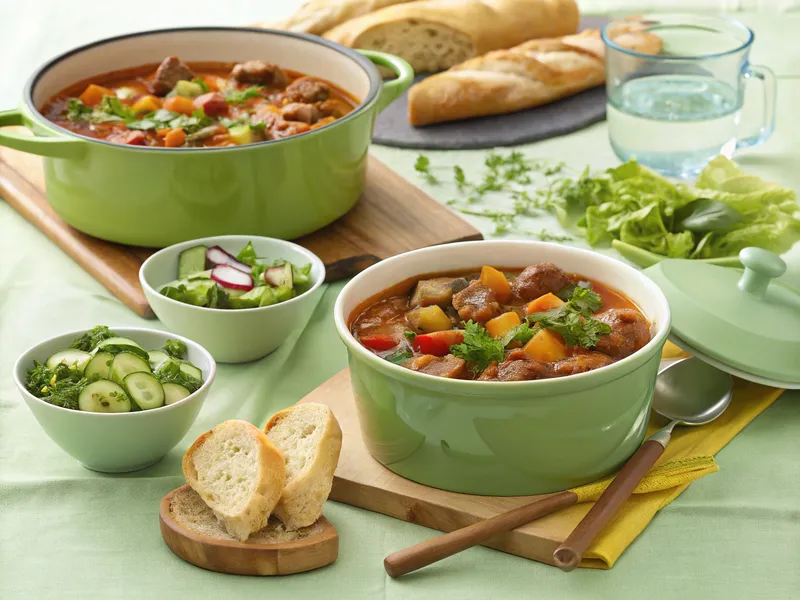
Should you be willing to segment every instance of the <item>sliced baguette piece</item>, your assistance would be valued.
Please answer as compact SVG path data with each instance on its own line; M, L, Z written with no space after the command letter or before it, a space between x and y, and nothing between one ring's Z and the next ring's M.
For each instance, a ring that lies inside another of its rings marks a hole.
M511 47L533 38L565 35L578 31L579 13L575 0L422 0L387 7L348 21L325 33L324 37L349 47L382 51L397 55L409 62L416 72L434 72L446 69L467 59L497 49Z
M416 126L488 115L508 113L545 104L605 83L604 46L598 30L586 30L579 34L547 39L531 40L508 50L498 50L456 65L449 70L427 78L411 87L409 94L409 122ZM632 23L628 26L616 28L611 34L616 44L647 54L655 54L661 51L662 43L658 36L642 30L640 25Z
M413 0L311 0L304 3L288 18L278 21L259 23L255 26L319 35L347 21L376 11L391 5L406 3Z
M266 434L285 457L287 482L274 513L281 520L289 532L313 524L322 514L323 505L329 496L342 444L342 434L339 424L330 408L326 405L318 403L302 403L281 411L272 416L265 427Z
M184 455L182 465L183 471L188 483L211 509L231 536L241 541L247 540L249 535L266 527L270 515L278 502L286 480L286 470L283 456L264 433L253 425L245 421L231 420L222 423L199 437Z

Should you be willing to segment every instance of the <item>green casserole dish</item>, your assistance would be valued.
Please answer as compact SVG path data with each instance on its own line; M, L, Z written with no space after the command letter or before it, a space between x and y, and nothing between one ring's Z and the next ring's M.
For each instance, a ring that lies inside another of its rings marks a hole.
M359 53L315 36L251 28L202 27L150 31L120 36L79 47L48 62L31 76L18 109L0 112L0 146L5 146L44 157L46 191L52 207L68 224L84 232L109 241L140 246L160 247L195 238L227 234L244 234L290 239L315 231L344 215L356 204L364 186L368 150L376 114L409 87L414 75L409 65L397 57L376 52ZM354 111L325 126L286 138L238 146L214 148L165 148L121 145L76 134L47 121L40 111L50 98L65 88L89 77L158 62L168 55L177 55L188 62L231 62L260 59L329 81L361 101ZM384 84L375 64L390 68L398 77ZM34 136L1 129L13 125L26 126Z

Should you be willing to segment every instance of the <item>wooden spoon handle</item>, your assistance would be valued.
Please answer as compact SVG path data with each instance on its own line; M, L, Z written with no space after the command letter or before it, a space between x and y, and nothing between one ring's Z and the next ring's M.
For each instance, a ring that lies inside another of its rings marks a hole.
M546 498L440 536L438 536L387 556L384 561L385 570L392 577L398 577L426 566L481 543L496 534L512 530L525 524L563 508L573 505L577 502L577 495L572 492L561 492Z
M571 571L578 566L584 553L600 531L609 523L665 449L662 444L654 440L647 440L627 463L569 536L555 551L553 556L556 566L566 572Z

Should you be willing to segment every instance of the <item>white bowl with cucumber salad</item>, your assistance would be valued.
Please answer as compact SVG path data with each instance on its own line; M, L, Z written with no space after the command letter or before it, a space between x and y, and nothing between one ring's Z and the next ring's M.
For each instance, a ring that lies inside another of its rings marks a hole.
M22 396L38 422L54 442L84 466L93 470L112 473L135 471L156 463L184 437L199 413L215 376L216 364L209 352L194 341L165 332L140 328L102 326L89 331L76 331L55 336L32 347L19 357L14 367L14 380Z
M290 242L271 238L242 235L231 235L197 239L173 245L159 251L146 260L140 269L139 278L146 297L156 315L168 329L202 344L218 362L240 363L259 359L274 351L296 328L302 325L313 310L325 276L325 266L318 257L304 248Z

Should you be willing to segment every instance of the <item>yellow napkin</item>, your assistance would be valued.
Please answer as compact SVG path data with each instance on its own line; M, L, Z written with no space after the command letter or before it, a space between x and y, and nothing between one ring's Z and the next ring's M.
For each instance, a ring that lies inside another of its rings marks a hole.
M716 421L700 427L677 427L663 455L639 485L618 516L600 534L585 554L580 567L611 568L622 553L645 528L659 510L667 505L683 492L693 480L719 470L713 457L749 423L775 401L783 391L734 378L734 395L730 406ZM571 490L579 495L579 502L587 503L580 513L581 517L612 480L614 476ZM653 412L651 416L647 436L667 425L667 420ZM667 359L689 356L668 341L662 356Z

